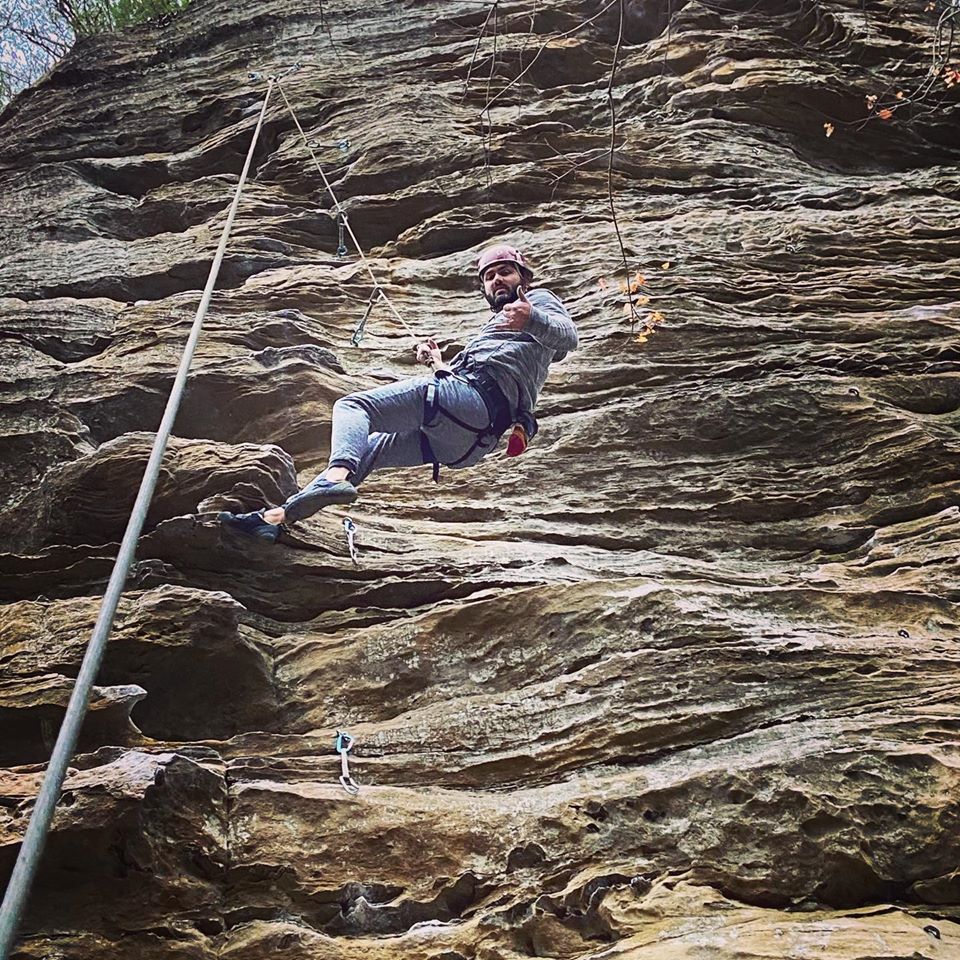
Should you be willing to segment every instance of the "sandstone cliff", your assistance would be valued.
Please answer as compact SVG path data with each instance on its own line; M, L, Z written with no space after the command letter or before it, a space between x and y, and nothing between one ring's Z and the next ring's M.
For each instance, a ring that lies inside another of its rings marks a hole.
M935 24L950 8L848 0L628 4L612 91L618 117L613 187L629 265L662 321L643 343L623 318L620 255L607 207L608 83L619 29L619 4L415 2L199 0L174 22L87 42L0 116L0 330L2 334L0 629L0 877L8 874L135 492L265 91L263 73L302 63L284 84L389 295L417 329L455 352L485 315L469 272L478 248L496 238L520 244L578 321L582 348L555 368L542 399L541 433L528 455L429 482L429 470L375 475L355 511L361 565L352 565L337 510L301 524L275 549L222 539L214 513L278 502L324 464L332 402L345 392L415 373L410 338L379 304L358 347L350 341L371 291L354 255L342 260L329 199L280 99L273 101L180 417L16 954L32 958L522 958L960 958L960 754L958 747L960 404L959 89L930 76ZM353 800L338 785L335 729L358 738L352 769L364 788Z

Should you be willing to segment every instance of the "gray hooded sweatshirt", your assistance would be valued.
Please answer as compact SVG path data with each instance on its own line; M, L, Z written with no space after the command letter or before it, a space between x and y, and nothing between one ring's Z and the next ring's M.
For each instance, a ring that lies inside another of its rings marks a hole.
M550 363L562 359L578 345L577 330L564 305L552 292L544 288L535 288L525 294L532 307L529 321L522 331L496 330L494 325L505 320L502 311L497 313L450 363L453 372L464 372L481 365L491 373L516 411L534 411L540 391L547 377Z

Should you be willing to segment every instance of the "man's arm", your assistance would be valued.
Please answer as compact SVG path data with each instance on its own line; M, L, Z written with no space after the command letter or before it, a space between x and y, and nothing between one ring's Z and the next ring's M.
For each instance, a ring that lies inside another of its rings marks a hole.
M435 373L442 372L449 373L450 369L447 365L443 363L442 355L439 347L434 339L428 338L427 340L419 344L417 348L417 361L420 363L430 367Z
M502 311L504 320L495 325L497 329L523 331L544 347L556 351L555 359L561 359L567 352L576 348L578 344L576 327L561 301L548 290L538 288L531 292L535 302L529 300L521 289L517 300L505 305Z
M554 349L557 353L564 354L577 348L578 338L576 327L562 302L552 293L544 289L538 289L531 292L537 302L531 302L530 317L523 329L544 347Z

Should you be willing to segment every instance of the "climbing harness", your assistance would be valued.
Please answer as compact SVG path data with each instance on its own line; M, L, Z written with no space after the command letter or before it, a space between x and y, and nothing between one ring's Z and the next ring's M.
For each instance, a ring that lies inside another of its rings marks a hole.
M274 87L279 87L278 78L271 76L221 236L138 492L85 654L11 875L0 908L0 960L6 960L12 948L25 903L34 879L67 771L87 709L91 691L101 664L123 589L136 552L137 543L145 522L165 451L185 390L188 373L225 253L228 241Z
M355 543L355 536L357 531L357 527L353 520L346 516L343 520L343 524L347 539L347 543L353 565L359 567L359 562L358 555Z
M466 460L480 445L492 445L503 433L512 421L511 408L509 402L492 376L480 367L470 371L461 371L455 374L439 370L433 383L428 383L425 395L423 422L425 426L433 424L440 415L445 417L463 429L475 435L475 441L464 455L445 465L455 467ZM453 376L471 385L480 393L488 413L488 421L485 426L479 427L465 422L441 405L439 399L439 380L444 376ZM420 431L421 451L425 462L433 465L433 481L439 483L440 463L433 450L426 432Z
M354 745L355 741L346 731L337 731L335 739L335 751L340 754L341 766L341 774L339 781L344 790L351 796L356 796L360 791L360 786L354 780L350 774L348 756Z
M444 370L436 371L434 382L428 384L425 395L423 425L432 425L438 416L444 416L463 429L476 435L475 441L463 456L445 465L455 467L467 460L480 446L493 446L500 438L511 424L515 424L514 435L519 429L524 438L523 447L514 453L508 451L508 455L515 456L524 451L527 442L537 433L537 423L533 415L524 411L515 412L493 375L481 366L455 372ZM474 387L482 398L488 414L488 423L480 427L465 422L443 407L439 400L439 380L445 377L454 377ZM439 482L440 463L434 453L426 432L420 431L421 452L425 463L433 464L433 482Z

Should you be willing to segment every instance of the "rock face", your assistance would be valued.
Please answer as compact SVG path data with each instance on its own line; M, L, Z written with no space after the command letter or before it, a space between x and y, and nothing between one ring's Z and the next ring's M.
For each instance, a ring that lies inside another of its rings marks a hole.
M199 0L170 24L88 41L0 116L0 390L0 600L0 876L8 876L126 520L266 88L264 74L303 64L282 82L386 291L413 327L453 354L485 316L470 271L479 247L500 238L528 250L543 283L565 299L579 327L582 347L554 369L541 401L541 432L528 454L429 481L429 469L375 474L355 508L360 565L352 564L337 509L298 525L274 548L221 536L215 512L279 502L326 463L332 403L344 393L415 373L411 338L383 305L375 303L359 346L350 341L372 291L357 257L340 258L332 205L281 98L273 98L187 392L15 955L24 958L479 958L960 958L960 569L960 173L959 87L932 72L936 25L953 7L844 2L622 3L618 2L299 4L284 0ZM617 133L611 182L630 275L643 274L641 314L664 318L645 339L624 319L623 266L608 207L609 77ZM357 798L340 789L335 730L353 734Z

